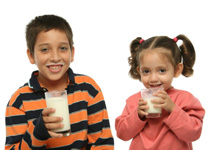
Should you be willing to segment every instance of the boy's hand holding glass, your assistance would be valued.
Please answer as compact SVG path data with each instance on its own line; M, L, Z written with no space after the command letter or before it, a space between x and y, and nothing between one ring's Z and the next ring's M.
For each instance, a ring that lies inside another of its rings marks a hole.
M58 138L63 136L63 134L61 134L51 131L53 130L63 128L64 125L60 122L64 119L62 117L58 117L50 116L49 115L55 112L55 109L51 108L47 108L42 111L42 116L44 123L45 126L48 131L49 135L54 138Z
M48 119L50 120L46 120L47 122L48 128L46 129L51 129L49 130L58 134L53 134L51 135L58 136L69 136L71 132L70 127L70 119L68 105L67 95L67 91L66 90L62 91L58 91L54 90L56 91L46 92L45 91L45 96L47 107L48 108L53 108L48 110L55 110L48 114Z

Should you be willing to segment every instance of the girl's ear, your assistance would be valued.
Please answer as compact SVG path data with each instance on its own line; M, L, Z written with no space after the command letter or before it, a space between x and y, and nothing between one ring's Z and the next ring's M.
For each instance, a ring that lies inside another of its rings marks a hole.
M140 76L140 69L138 65L136 69Z
M174 77L176 78L182 73L183 69L183 67L184 67L182 63L179 63L176 67L175 73Z
M33 55L32 57L32 54L31 54L29 49L27 49L27 52L28 58L31 64L35 64L35 60Z

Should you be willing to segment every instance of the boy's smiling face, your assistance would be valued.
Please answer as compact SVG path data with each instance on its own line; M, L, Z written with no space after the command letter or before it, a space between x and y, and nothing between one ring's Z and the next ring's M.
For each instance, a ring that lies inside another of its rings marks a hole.
M68 39L65 33L65 32L58 30L53 29L46 32L43 31L38 34L36 42L34 48L34 56L31 55L29 49L27 52L29 59L32 64L36 64L39 70L38 80L43 83L44 81L47 82L64 80L64 77L67 81L67 75L66 73L70 65L70 62L72 62L74 57L74 48L71 50Z

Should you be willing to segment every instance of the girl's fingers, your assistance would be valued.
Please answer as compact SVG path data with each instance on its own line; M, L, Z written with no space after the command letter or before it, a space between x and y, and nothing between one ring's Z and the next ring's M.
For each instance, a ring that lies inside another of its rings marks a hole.
M141 110L144 110L149 109L149 106L145 105L141 106L139 106L140 111Z
M146 105L147 103L147 101L142 100L144 99L139 99L139 106L142 105Z
M159 97L163 99L166 99L168 94L164 91L160 91L155 94L152 95Z
M149 114L147 112L141 111L140 113L139 111L139 116L144 117L142 116L147 116Z
M164 104L165 102L165 100L160 98L156 98L158 99L152 99L151 102L155 104Z

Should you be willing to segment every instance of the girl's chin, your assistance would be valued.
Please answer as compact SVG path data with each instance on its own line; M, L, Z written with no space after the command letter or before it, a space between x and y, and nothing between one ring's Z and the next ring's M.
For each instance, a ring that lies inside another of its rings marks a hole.
M164 88L162 84L161 85L151 86L149 86L149 88L154 89L163 89Z

